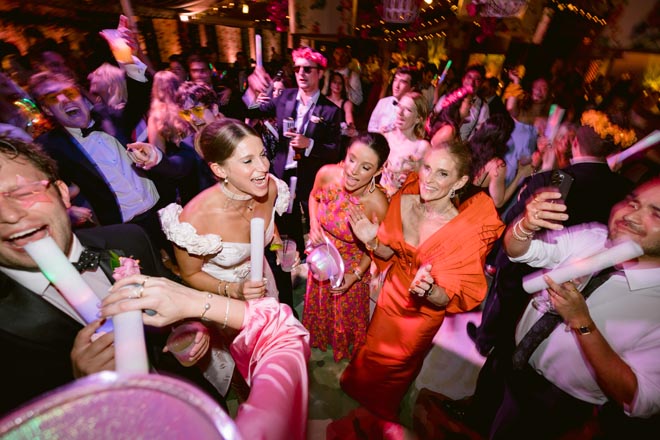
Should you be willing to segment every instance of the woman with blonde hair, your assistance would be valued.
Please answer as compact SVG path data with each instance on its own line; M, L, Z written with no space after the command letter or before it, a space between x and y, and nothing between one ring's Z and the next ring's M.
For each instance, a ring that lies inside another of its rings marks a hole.
M188 134L190 130L187 122L179 116L179 109L175 102L175 95L181 83L177 75L170 71L164 70L155 73L153 81L151 105L149 113L148 126L148 137L149 143L158 147L161 151L165 151L167 142L171 142L176 144Z
M410 172L417 171L419 163L424 154L430 146L429 142L425 139L425 126L428 110L424 96L417 92L408 92L398 102L396 108L397 116L395 122L395 128L391 131L384 134L391 149L383 170L381 184L385 189L387 196L391 197L401 186Z

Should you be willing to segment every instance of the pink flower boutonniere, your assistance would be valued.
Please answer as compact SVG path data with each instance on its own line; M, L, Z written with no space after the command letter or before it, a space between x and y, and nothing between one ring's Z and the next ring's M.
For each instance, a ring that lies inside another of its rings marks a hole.
M136 260L132 258L124 257L118 257L118 265L114 266L113 274L113 278L117 281L132 275L140 274L139 260Z

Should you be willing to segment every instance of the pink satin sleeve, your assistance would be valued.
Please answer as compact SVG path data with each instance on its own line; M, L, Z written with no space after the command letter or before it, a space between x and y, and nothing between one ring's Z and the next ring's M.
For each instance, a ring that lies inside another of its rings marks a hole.
M307 361L310 355L309 333L293 315L289 306L279 304L274 298L264 298L257 300L247 301L243 328L230 347L230 351L240 372L251 387L249 399L240 406L235 422L244 439L266 439L271 440L297 439L304 440L306 436L308 397L308 384Z

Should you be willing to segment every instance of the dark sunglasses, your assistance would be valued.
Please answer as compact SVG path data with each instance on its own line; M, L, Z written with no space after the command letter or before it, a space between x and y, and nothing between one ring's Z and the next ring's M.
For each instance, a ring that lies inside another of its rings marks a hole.
M319 67L313 66L295 66L294 65L293 70L295 73L300 73L301 68L302 70L305 74L307 74L311 73L312 69L319 69Z

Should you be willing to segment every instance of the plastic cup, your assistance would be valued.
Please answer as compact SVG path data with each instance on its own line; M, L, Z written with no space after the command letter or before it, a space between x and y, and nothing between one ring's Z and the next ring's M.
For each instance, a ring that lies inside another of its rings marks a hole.
M285 134L288 132L296 132L295 124L295 120L292 118L284 118L283 121L283 133Z
M108 42L113 55L118 62L128 64L133 63L132 52L130 47L121 35L121 33L116 29L105 29L100 32Z
M172 331L167 340L167 344L168 349L184 367L192 366L195 362L190 360L190 353L194 345L195 337L198 331L208 332L208 330L201 322L189 321L178 326Z
M288 239L283 239L282 245L281 249L277 250L277 255L279 259L281 268L285 272L291 272L295 264L297 255L297 249L296 242L292 240Z

